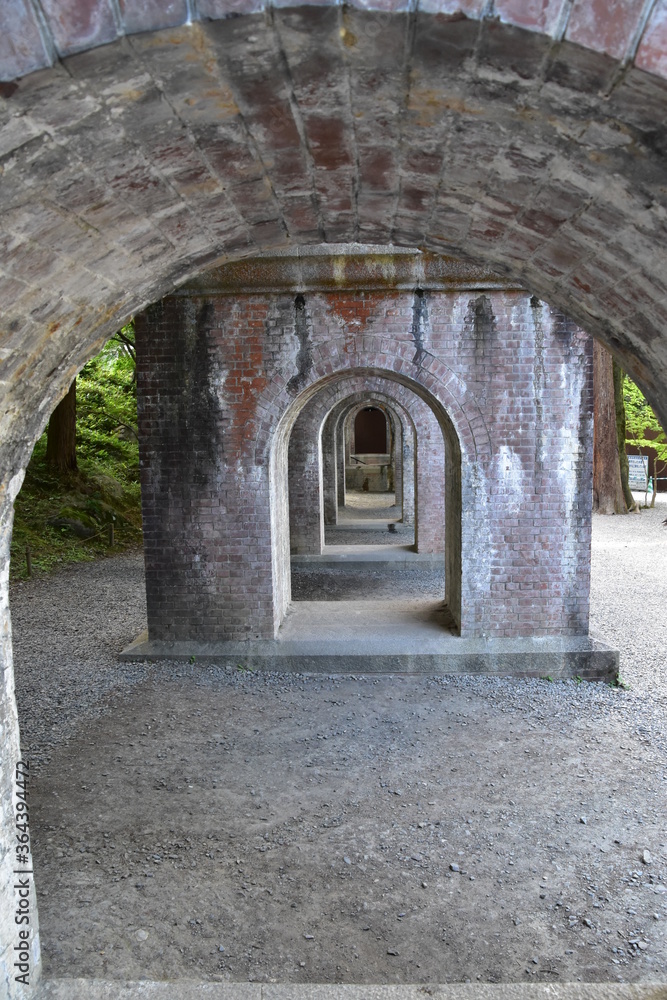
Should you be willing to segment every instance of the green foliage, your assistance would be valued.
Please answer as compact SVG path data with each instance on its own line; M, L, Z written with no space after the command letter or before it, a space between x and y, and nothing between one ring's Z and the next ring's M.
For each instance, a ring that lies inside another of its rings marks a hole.
M38 441L27 469L24 483L15 504L15 515L11 554L10 574L14 579L27 577L25 546L30 548L33 572L47 571L63 563L89 560L109 552L108 523L114 521L114 551L141 544L141 510L138 454L134 333L131 324L109 341L98 355L86 364L77 378L77 471L60 476L46 465L46 431ZM94 532L91 538L78 538L69 527L48 524L54 518L71 520Z
M663 478L667 470L667 436L652 408L636 384L626 374L623 385L623 394L626 418L626 426L627 442L637 448L643 456L649 448L655 451L654 476ZM657 483L653 482L651 506L655 505Z
M84 366L77 379L77 457L81 460L91 460L103 467L109 460L115 467L120 460L136 478L138 474L138 457L136 383L134 356L129 353L124 343L113 337L105 346L100 353ZM126 339L133 335L132 327L127 327L121 332Z
M655 413L637 385L626 375L624 379L623 392L625 406L627 443L641 449L651 448L656 451L658 459L662 462L667 463L667 436L660 424ZM647 437L647 432L655 432L656 437Z

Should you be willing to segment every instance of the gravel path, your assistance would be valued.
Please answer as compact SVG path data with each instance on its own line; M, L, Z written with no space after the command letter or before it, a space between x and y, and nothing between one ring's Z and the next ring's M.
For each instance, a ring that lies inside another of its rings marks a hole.
M143 664L119 663L116 655L146 627L146 610L143 556L140 551L71 566L58 573L13 585L10 589L16 688L23 752L29 753L34 766L50 757L51 750L75 734L83 720L99 717L104 710L111 695L129 694L134 686L148 676L149 668Z
M24 747L33 762L31 826L45 966L47 975L280 982L546 982L663 981L667 980L667 725L667 532L664 507L630 518L594 518L592 630L620 645L626 690L595 684L471 677L317 677L257 673L187 664L119 664L114 657L144 626L143 567L139 553L83 565L12 588L17 694ZM413 587L434 585L419 573L410 575Z
M76 730L80 722L102 712L110 695L126 692L155 672L155 665L119 663L115 655L146 627L143 557L138 552L67 568L58 574L14 585L10 592L13 627L16 689L24 751L30 751L36 763ZM599 685L583 686L576 695L594 711L621 710L634 730L649 731L664 750L667 721L667 526L663 525L667 509L665 502L636 516L594 518L591 595L591 632L621 650L621 676L630 689L621 696ZM295 576L295 600L396 596L397 577L401 576L400 595L429 598L442 592L442 576L429 570L387 576L370 569L365 574L325 573L305 569ZM545 692L544 686L522 682L519 689L521 703L527 711L536 698L535 708L558 702L567 713L572 692L557 685ZM487 678L463 678L457 681L492 696L515 698L515 682ZM167 663L160 671L176 669Z

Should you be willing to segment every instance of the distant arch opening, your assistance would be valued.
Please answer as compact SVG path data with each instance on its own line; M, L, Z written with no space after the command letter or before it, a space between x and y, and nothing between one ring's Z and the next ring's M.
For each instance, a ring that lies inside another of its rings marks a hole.
M368 405L357 413L354 423L354 453L371 455L384 454L388 452L388 430L386 416L380 408Z

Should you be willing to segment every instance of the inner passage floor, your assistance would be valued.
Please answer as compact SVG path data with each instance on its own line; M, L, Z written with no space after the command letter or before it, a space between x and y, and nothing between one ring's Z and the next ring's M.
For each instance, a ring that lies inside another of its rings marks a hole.
M321 641L351 639L363 644L361 651L372 652L374 642L395 639L403 650L407 643L417 653L419 643L441 638L444 630L451 631L452 623L442 601L396 600L336 600L294 602L278 634L282 641Z
M346 640L363 641L369 650L374 640L400 639L402 645L419 650L419 643L439 638L445 631L450 632L452 624L444 603L445 584L444 557L436 563L420 560L413 551L414 533L412 527L400 525L401 507L396 505L394 493L347 492L345 506L339 510L339 525L326 528L326 544L322 557L303 557L292 561L292 605L280 631L281 641ZM355 564L347 569L346 560Z
M279 982L536 982L664 981L667 964L667 848L663 824L667 767L667 532L664 508L635 517L594 518L592 627L622 648L622 674L628 690L596 684L461 677L307 677L186 663L118 663L117 654L145 624L141 554L86 565L12 588L17 690L24 753L31 761L31 832L46 973L55 976Z
M395 493L375 493L360 491L346 491L346 505L338 508L338 524L325 526L325 546L337 545L396 545L413 546L415 539L413 526L401 523L402 513L401 505L396 503Z

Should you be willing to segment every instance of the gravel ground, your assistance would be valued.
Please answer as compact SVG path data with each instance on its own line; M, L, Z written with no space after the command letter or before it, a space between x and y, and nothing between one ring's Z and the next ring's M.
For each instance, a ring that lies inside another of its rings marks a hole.
M318 982L556 981L667 981L667 835L665 828L667 764L667 507L632 516L594 519L591 631L620 647L625 691L598 684L470 677L304 677L175 664L120 664L115 654L145 627L142 556L124 555L13 586L11 591L17 691L23 746L33 765L32 830L45 966L49 975ZM400 584L428 591L439 584L432 573L412 573ZM347 579L335 593L349 597L360 583Z
M104 710L109 696L127 691L156 672L150 665L119 663L115 655L147 627L142 553L131 553L95 562L75 565L53 575L13 585L9 593L12 613L16 692L24 751L29 751L35 762L48 758L50 750L76 731L82 720L98 716ZM624 517L594 517L591 588L591 633L621 649L621 678L630 686L621 701L640 729L650 724L664 749L667 723L667 560L667 503L661 499L655 509ZM433 569L387 574L372 570L357 574L315 571L305 568L294 575L295 600L319 599L336 600L390 596L423 597L427 599L442 594L444 576ZM593 685L588 699L619 707L618 695ZM494 692L507 681L471 677L468 682ZM522 681L521 692L529 697L530 684ZM159 671L172 669L167 663Z

